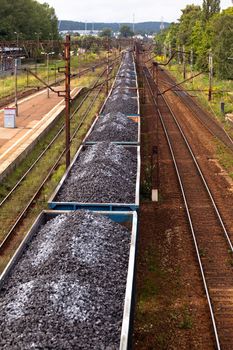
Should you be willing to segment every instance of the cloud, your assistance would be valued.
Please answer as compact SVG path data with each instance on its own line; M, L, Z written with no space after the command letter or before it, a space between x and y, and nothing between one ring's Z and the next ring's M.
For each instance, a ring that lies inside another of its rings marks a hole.
M181 13L180 10L184 8L188 4L192 4L201 5L203 1L201 0L181 0L177 1L171 0L106 0L86 0L82 1L72 0L38 0L42 3L45 1L55 8L57 14L59 19L63 19L79 21L98 22L133 22L133 14L135 14L135 22L144 21L160 21L163 16L165 21L174 21L179 18ZM231 0L222 0L220 5L224 8L232 6Z

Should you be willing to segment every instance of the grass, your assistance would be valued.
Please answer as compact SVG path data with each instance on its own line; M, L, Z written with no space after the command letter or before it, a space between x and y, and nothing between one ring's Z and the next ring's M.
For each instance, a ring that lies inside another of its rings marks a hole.
M40 154L47 146L56 134L60 129L63 124L64 119L62 115L61 117L53 128L36 146L33 150L21 163L6 179L1 182L0 193L0 201L8 192L25 172ZM90 73L90 75L83 77L79 79L79 84L88 86L92 85L95 80L97 75L102 71L99 69L94 73ZM71 110L73 110L81 101L83 97L79 97L76 101ZM71 131L76 124L77 118L74 118L74 121L71 121ZM81 114L87 105L86 101L80 111ZM60 151L60 149L57 142L55 151ZM59 141L64 139L64 135L60 135ZM64 143L62 140L62 144Z
M30 199L32 195L46 176L49 170L53 165L64 147L64 134L61 134L57 141L40 161L15 192L3 206L0 211L0 222L5 222L0 228L0 240L2 240L7 233L22 209ZM47 209L47 202L65 172L65 158L64 156L58 167L50 179L46 183L37 201L32 209L25 219L23 223L5 254L1 259L0 264L0 272L1 272L15 251L22 239L42 209ZM60 127L62 118L53 130L36 146L29 156L18 166L17 171L12 173L4 182L1 187L1 196L3 197L36 158L49 142ZM102 92L91 110L88 114L82 126L76 136L71 146L71 158L75 155L87 131L90 127L94 118L105 98L104 92ZM71 130L75 129L79 122L88 105L96 93L87 99L71 123ZM97 70L92 75L90 81L94 80L99 71ZM76 103L78 105L79 98Z
M164 272L160 269L156 252L148 248L145 252L144 259L144 261L147 267L148 274L149 275L145 276L143 287L140 293L140 298L139 304L140 306L140 303L142 308L144 303L150 302L150 300L155 298L159 293L159 288L157 283L156 285L156 279L163 276Z
M217 120L221 122L224 127L231 135L233 138L233 129L229 122L225 121L225 118L221 111L220 106L221 102L225 102L225 113L229 113L233 112L233 80L220 80L215 77L213 80L213 93L212 100L208 101L209 78L207 73L204 73L199 76L193 79L193 82L189 81L183 84L182 85L188 90L206 90L204 91L190 91L190 93L196 96L198 101L213 115L214 115ZM168 68L171 74L179 81L183 80L182 70L182 66L178 64L171 64ZM187 77L191 77L191 70L189 64L187 67ZM197 74L197 71L193 71L193 75Z
M193 321L189 311L187 307L186 306L183 310L182 314L181 315L182 320L180 322L178 326L178 328L186 330L192 329L193 325Z
M143 178L141 182L140 191L141 200L151 200L152 182L152 171L151 162L146 162L148 163L144 164L144 171Z
M206 255L206 250L204 248L200 248L199 252L200 256L201 257L205 257Z
M218 141L216 141L216 155L218 160L220 164L227 172L232 179L233 179L233 159L232 154L228 149L228 148Z
M208 97L209 79L207 73L204 73L194 79L193 82L189 81L182 85L188 90L206 90L206 92L201 91L199 92L197 91L189 92L197 97L197 101L217 119L233 139L233 126L229 122L225 120L225 117L222 113L220 107L220 103L223 102L225 103L225 113L233 112L233 80L220 80L216 78L213 79L213 96L212 101L208 101ZM220 164L226 171L233 180L233 161L232 152L219 141L217 139L215 142L216 153L216 157ZM183 81L182 70L182 66L177 64L169 65L168 69L173 76L179 81ZM188 64L187 69L187 77L191 76L190 66ZM198 72L194 71L193 75Z
M88 53L77 56L71 58L71 72L75 73L84 68L102 60L106 57L106 51L101 51L98 55L93 53ZM17 80L18 92L22 92L31 88L39 87L43 87L42 83L29 73L19 70ZM0 79L0 99L14 94L15 88L15 78L14 73L13 75L9 75ZM49 69L49 83L52 84L61 79L65 77L63 73L59 73L55 70L59 67L63 67L65 64L64 60L50 60ZM47 83L48 72L47 71L47 62L40 64L31 64L28 68L39 76L43 80Z

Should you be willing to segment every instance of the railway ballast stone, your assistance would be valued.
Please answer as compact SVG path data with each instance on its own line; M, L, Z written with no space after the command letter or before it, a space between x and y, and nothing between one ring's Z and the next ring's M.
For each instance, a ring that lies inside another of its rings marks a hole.
M97 121L93 130L87 139L87 141L97 142L102 141L108 141L112 142L117 141L123 141L128 142L132 141L136 142L138 137L138 124L129 118L125 114L119 113L110 113L99 117Z
M61 202L118 203L135 203L135 193L137 169L137 157L136 152L132 152L124 147L109 143L110 142L100 142L92 146L87 146L75 163L57 196L54 201Z
M34 238L0 291L0 349L5 350L54 349L59 350L64 349L69 350L90 349L97 350L110 349L114 350L119 348L129 252L130 238L129 230L103 216L85 211L81 211L68 214L62 214L47 222L39 231Z

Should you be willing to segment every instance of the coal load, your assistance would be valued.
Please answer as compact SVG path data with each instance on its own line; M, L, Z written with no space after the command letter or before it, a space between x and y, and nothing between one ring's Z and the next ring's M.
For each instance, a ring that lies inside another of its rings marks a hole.
M134 79L135 81L136 77L135 72L132 70L127 69L123 69L119 72L118 76L119 78L123 78Z
M136 88L123 87L119 87L119 86L115 88L114 88L112 92L112 95L110 96L115 96L121 94L126 95L130 97L137 97L137 92Z
M104 141L108 141L112 142L116 141L123 142L136 142L138 135L138 127L137 123L128 118L125 114L119 113L110 113L99 117L97 121L93 130L87 139L87 141L97 142Z
M130 88L136 88L136 80L127 78L120 78L120 77L116 79L115 85L116 89L118 87L123 88L121 87L125 88L123 87Z
M87 349L99 350L106 349L119 349L126 283L130 240L130 232L124 227L103 216L85 211L60 215L49 221L41 228L34 238L9 277L5 282L0 293L0 348L4 350L43 349L72 350Z
M135 203L135 194L137 167L137 155L131 152L124 147L115 145L108 142L100 142L92 146L88 146L75 163L63 185L55 199L56 202L69 202L104 203Z
M103 110L103 113L106 114L111 112L118 113L116 112L121 112L128 115L131 114L137 114L138 112L138 106L137 99L135 98L130 97L126 95L119 94L113 96L108 99L106 104Z

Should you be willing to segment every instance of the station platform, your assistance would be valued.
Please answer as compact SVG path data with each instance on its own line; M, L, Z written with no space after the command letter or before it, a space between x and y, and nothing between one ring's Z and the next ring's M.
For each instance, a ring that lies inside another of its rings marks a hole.
M65 109L65 102L63 97L59 97L56 93L49 91L49 98L48 98L46 89L44 90L18 101L18 117L16 117L16 128L4 128L4 109L0 109L0 181L21 161L33 147L36 142L42 137L47 130L56 120ZM71 92L71 97L74 98L78 95L81 89L79 88L74 88ZM6 107L14 107L14 104L12 104Z

